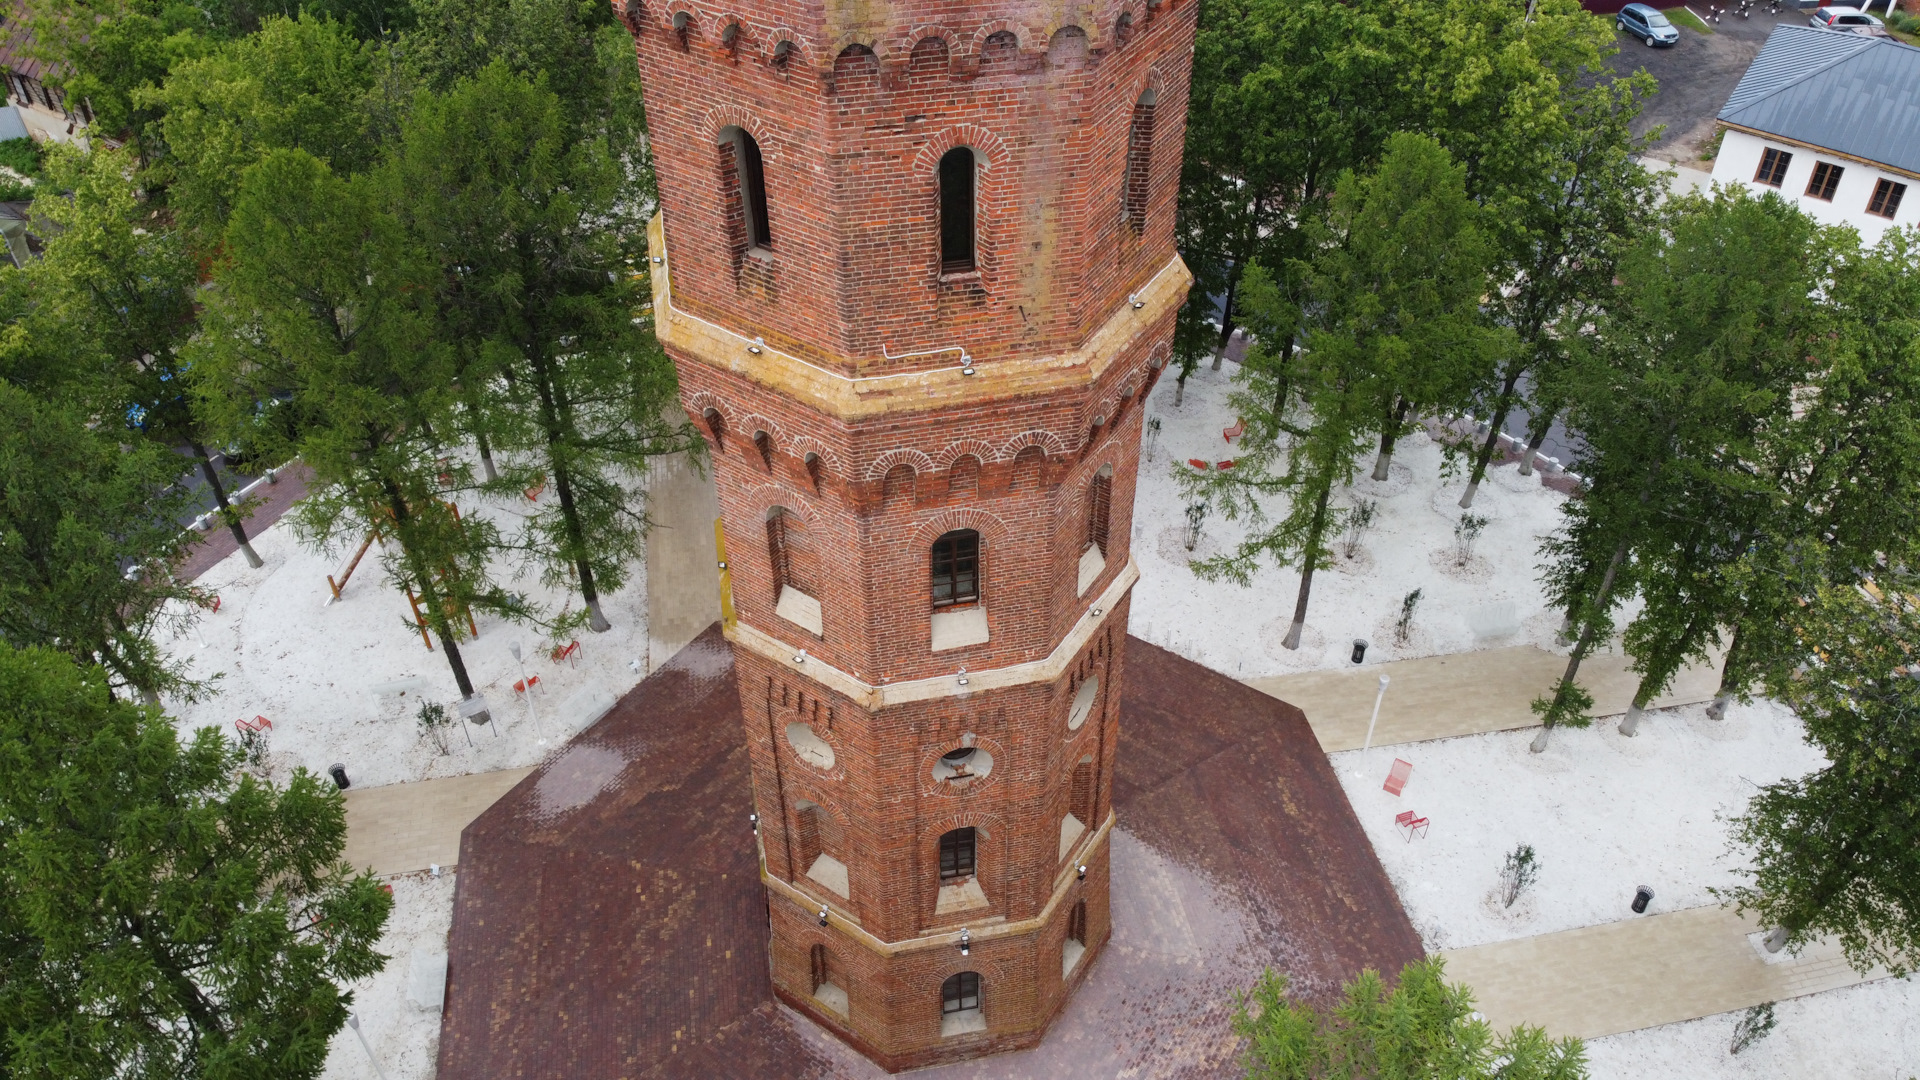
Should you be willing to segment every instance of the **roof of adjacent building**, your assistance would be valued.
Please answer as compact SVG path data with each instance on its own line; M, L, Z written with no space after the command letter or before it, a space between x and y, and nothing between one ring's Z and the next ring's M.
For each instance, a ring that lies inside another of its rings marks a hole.
M26 8L24 2L0 3L0 68L37 80L42 80L48 72L48 65L33 55L34 38L26 23Z
M1799 26L1783 26L1774 30L1717 117L1721 121L1911 172L1920 172L1920 49L1892 40Z

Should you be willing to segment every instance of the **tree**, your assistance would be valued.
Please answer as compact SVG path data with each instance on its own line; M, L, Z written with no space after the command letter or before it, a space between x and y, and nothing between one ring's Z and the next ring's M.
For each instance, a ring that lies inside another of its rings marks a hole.
M1215 370L1241 316L1240 289L1243 271L1255 260L1279 273L1307 254L1306 227L1321 216L1340 172L1375 160L1389 127L1389 115L1379 108L1392 80L1379 4L1267 0L1218 0L1203 6L1196 39L1177 227L1180 250L1197 279L1177 330L1181 387L1201 353L1212 351ZM1223 302L1218 328L1211 325L1213 298Z
M379 972L387 959L374 950L393 899L369 873L354 874L339 858L345 841L344 805L339 793L302 769L281 789L239 772L240 753L209 727L181 746L171 721L155 710L112 698L104 673L46 649L0 646L0 980L0 1070L13 1077L315 1077L322 1071L330 1036L342 1026L352 997L340 984Z
M1626 636L1642 678L1633 706L1643 708L1687 658L1700 658L1735 613L1712 576L1752 545L1777 499L1773 436L1790 423L1795 390L1810 377L1806 351L1821 317L1813 294L1830 273L1815 224L1778 198L1754 199L1736 192L1671 200L1663 210L1659 229L1648 233L1619 260L1619 281L1574 364L1571 423L1585 444L1579 463L1588 489L1565 508L1570 526L1564 536L1548 542L1547 593L1579 630L1565 673L1551 696L1533 703L1544 724L1533 749L1543 751L1553 725L1585 725L1591 700L1574 682L1585 655L1612 632L1611 612L1638 587L1649 602Z
M479 515L461 516L450 497L473 485L440 432L453 432L458 402L449 350L432 335L433 266L385 209L377 178L341 179L304 150L276 150L246 171L224 239L229 258L220 270L206 316L207 329L192 352L196 392L222 431L249 448L277 455L297 453L315 474L317 490L295 508L295 523L315 545L352 542L371 534L393 541L384 566L440 643L464 699L475 694L458 646L475 609L516 618L529 615L525 602L491 582L488 558L501 547L496 531Z
M173 577L170 569L188 545L180 523L189 503L177 486L178 457L145 440L123 445L72 403L40 399L11 383L0 383L0 639L19 647L34 645L58 649L82 663L103 665L117 683L155 701L161 691L193 692L194 686L150 638L156 626L183 618L181 603L198 602L199 591Z
M301 149L344 176L366 170L379 159L375 51L340 24L305 12L297 18L268 18L257 32L228 42L206 55L177 64L162 87L135 95L165 112L160 125L169 153L142 179L167 188L169 202L199 255L215 253L246 169L275 149Z
M1344 986L1341 1001L1325 1011L1287 996L1288 978L1268 969L1250 991L1236 996L1235 1034L1248 1041L1245 1062L1248 1080L1416 1080L1434 1076L1453 1080L1579 1080L1587 1076L1583 1047L1578 1039L1550 1040L1540 1028L1522 1026L1496 1039L1487 1022L1474 1016L1470 991L1444 982L1444 961L1435 958L1408 963L1390 991L1376 971L1366 969Z
M599 596L622 586L629 561L640 556L647 523L637 481L651 455L687 450L694 440L685 424L670 426L660 418L676 394L673 373L650 328L633 316L651 298L644 251L634 246L645 231L637 206L625 200L622 170L601 138L574 141L558 96L496 62L445 95L422 94L409 119L390 179L408 224L440 260L442 305L461 355L470 358L462 383L493 388L481 408L481 427L500 446L530 452L531 461L507 473L502 486L514 491L550 478L555 496L529 517L525 549L542 566L549 584L576 583L594 631L609 629Z
M1493 278L1506 286L1489 291L1488 302L1495 319L1515 332L1518 346L1503 357L1492 383L1480 395L1490 415L1487 436L1473 459L1460 507L1471 508L1510 414L1518 402L1521 380L1531 374L1537 388L1568 362L1567 344L1610 289L1619 252L1650 225L1657 180L1633 158L1641 147L1628 128L1653 88L1651 77L1642 72L1625 79L1604 78L1567 87L1530 164L1498 189L1487 218L1496 257ZM1529 467L1557 412L1550 390L1532 394L1533 414L1525 464Z
M55 225L44 254L28 271L51 317L65 323L65 332L86 337L110 365L101 404L107 417L122 417L133 430L169 449L182 443L190 449L215 499L217 510L251 567L264 565L247 538L242 511L230 503L190 400L180 350L196 328L197 267L181 237L139 196L132 179L135 163L129 155L102 147L87 153L58 148L50 157L48 175L60 193L40 195L34 211Z
M1832 764L1804 777L1766 786L1734 823L1733 838L1754 851L1749 883L1723 894L1782 932L1772 943L1795 947L1830 934L1841 942L1850 964L1862 973L1882 964L1899 977L1920 966L1920 682L1913 677L1920 663L1920 613L1913 598L1920 585L1909 573L1887 570L1877 584L1842 581L1822 586L1795 615L1798 656L1780 656L1767 673L1767 691L1794 708L1807 727L1807 737Z
M1911 494L1920 488L1920 306L1920 244L1909 230L1889 230L1875 248L1864 252L1829 233L1838 261L1820 287L1828 320L1807 349L1814 370L1795 392L1795 418L1775 439L1780 508L1760 541L1724 574L1738 602L1738 617L1729 620L1731 638L1712 715L1721 715L1728 701L1755 688L1779 656L1798 656L1801 647L1793 632L1801 602L1823 581L1849 581L1878 573L1886 561L1914 565L1913 549L1920 532L1920 505Z
M1242 455L1230 471L1179 474L1184 494L1219 502L1229 519L1247 518L1256 528L1235 552L1197 563L1196 572L1246 583L1260 555L1301 569L1301 582L1285 646L1298 648L1314 577L1341 511L1329 506L1333 487L1351 481L1359 438L1369 431L1389 436L1415 402L1444 400L1459 370L1500 348L1501 336L1483 325L1476 305L1484 287L1484 245L1458 169L1439 145L1425 136L1396 134L1377 170L1364 177L1347 174L1337 186L1327 224L1314 229L1316 257L1311 266L1296 266L1309 300L1303 359L1291 357L1290 336L1275 330L1291 325L1298 309L1268 274L1250 269L1244 295L1259 338L1234 402L1250 425ZM1296 385L1311 411L1311 428L1297 432L1287 420L1287 399ZM1268 526L1259 499L1285 491L1289 499L1287 515Z

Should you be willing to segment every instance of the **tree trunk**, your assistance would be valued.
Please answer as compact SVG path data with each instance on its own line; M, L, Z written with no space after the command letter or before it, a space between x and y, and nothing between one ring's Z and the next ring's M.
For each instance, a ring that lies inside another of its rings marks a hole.
M1397 438L1399 428L1404 422L1411 405L1410 401L1401 398L1396 406L1389 406L1381 434L1380 445L1371 479L1377 481L1384 481L1388 479L1391 460Z
M1535 417L1537 427L1531 431L1528 444L1522 454L1518 468L1519 475L1528 476L1533 474L1533 462L1538 452L1551 428L1554 414L1550 413L1543 417Z
M1223 307L1220 335L1214 351L1211 369L1216 372L1221 370L1224 354L1230 342L1234 328L1233 316L1238 280L1237 276L1230 279Z
M1620 564L1628 550L1628 541L1622 540L1617 546L1594 599L1582 633L1571 654L1563 676L1556 688L1554 702L1556 708L1563 703L1569 690L1573 685L1584 656L1591 646L1600 621L1595 613L1604 611ZM1546 750L1555 715L1551 709L1543 720L1541 730L1529 747L1531 752L1540 753Z
M541 402L541 417L550 468L554 476L555 489L583 599L589 615L588 627L596 633L608 631L612 627L602 613L590 564L586 556L586 539L573 495L570 474L561 457L555 451L562 439L561 402L546 357L530 363Z
M1293 619L1282 645L1289 650L1298 650L1309 602L1316 559L1325 525L1326 513L1332 486L1330 482L1322 488L1317 500L1315 512L1304 547L1302 567L1302 578L1297 595Z
M1652 696L1650 678L1642 677L1633 698L1619 728L1619 735L1630 737L1637 735L1637 729L1644 714L1645 706Z
M1741 641L1737 625L1732 632L1732 640L1723 661L1721 680L1714 699L1704 712L1707 717L1716 721L1724 719L1726 710L1734 695L1728 681L1728 673L1734 670L1734 664Z
M210 457L202 444L196 440L189 443L202 469L203 473L215 497L218 515L228 526L250 567L259 568L263 566L263 561L250 545L247 535L237 513L233 511Z
M1490 423L1487 437L1476 457L1467 488L1458 504L1463 510L1471 507L1477 494L1477 490L1484 478L1491 459L1498 446L1499 439L1506 418L1511 409L1514 390L1522 369L1517 365L1508 371L1496 403L1495 411Z
M1183 401L1185 383L1187 378L1187 374L1184 369L1176 379L1176 393L1173 405L1176 409L1180 407Z
M431 570L423 566L406 545L404 537L410 514L405 501L390 482L385 488L394 522L394 536L399 542L410 575L418 587L421 606L435 635L440 640L463 700L473 698L475 691L457 644L455 633L449 626L443 600L434 586Z
M476 439L478 451L484 471L485 481L490 482L498 480L498 472L490 450L490 445L484 433L476 433Z

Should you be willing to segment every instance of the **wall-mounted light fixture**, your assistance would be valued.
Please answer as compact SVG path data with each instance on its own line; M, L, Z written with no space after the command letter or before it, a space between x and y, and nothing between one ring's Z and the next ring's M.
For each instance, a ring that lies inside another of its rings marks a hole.
M718 569L723 570L729 569L726 561L722 560L717 563Z
M960 686L968 686L970 681L965 667L962 667L957 674L957 684Z
M829 922L829 913L827 908L824 904L818 913L818 925L823 928L828 926Z
M1137 294L1130 294L1128 300L1133 310L1140 310L1145 306L1145 302L1139 298Z
M762 355L765 344L763 337L757 336L752 343L747 346L747 351L753 355Z
M1077 880L1084 881L1087 873L1088 867L1084 864L1080 864L1076 866Z
M1097 618L1103 614L1103 609L1095 605L1090 612L1091 616Z
M962 956L969 956L971 941L969 929L963 928L960 939L960 951Z
M972 376L975 372L972 359L964 350L961 357L962 364L961 373L964 376Z
M652 262L656 265L662 265L664 262L664 257L655 255L652 259Z
M795 665L803 665L808 658L807 651L803 648L792 658Z
M750 827L753 833L757 836L758 828L758 817L757 813L749 813L749 819Z

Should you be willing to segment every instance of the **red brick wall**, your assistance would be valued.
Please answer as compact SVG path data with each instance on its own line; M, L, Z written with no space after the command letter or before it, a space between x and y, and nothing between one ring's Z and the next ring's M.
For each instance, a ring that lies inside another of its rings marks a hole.
M963 344L977 357L1044 354L1076 342L1173 257L1172 225L1184 124L1194 3L1107 2L1092 8L1034 3L899 2L844 10L777 0L716 9L644 0L633 15L678 306L820 364L872 373L952 365L954 354L889 363L881 356ZM735 212L714 144L728 125L751 131L763 151L774 241L770 274L741 274L730 219ZM941 154L955 145L971 145L984 159L978 182L979 281L939 281L936 167ZM1127 153L1134 105L1149 86L1157 92L1146 228L1136 237L1125 216ZM986 37L999 29L1016 34L1020 46L1010 58L982 57ZM917 41L945 40L948 59L910 63ZM859 63L835 57L850 44L867 44L878 58ZM771 63L778 42L795 42L795 59L782 68ZM1125 46L1117 45L1114 25L1126 13L1136 27ZM687 50L671 27L678 12L690 15ZM727 24L742 26L737 49L719 45Z

